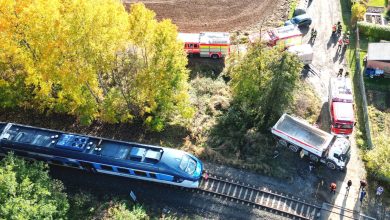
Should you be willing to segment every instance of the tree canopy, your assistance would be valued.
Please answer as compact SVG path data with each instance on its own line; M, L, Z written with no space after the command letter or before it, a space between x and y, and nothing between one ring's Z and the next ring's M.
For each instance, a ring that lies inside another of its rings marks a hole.
M65 219L69 207L66 194L63 191L63 186L61 182L51 179L48 174L47 166L40 162L28 163L10 154L0 162L0 219Z
M242 59L238 60L230 70L230 74L232 79L231 84L235 101L241 109L249 114L253 119L255 126L261 129L265 129L271 126L294 101L293 94L296 87L299 81L299 75L303 64L298 59L298 57L286 51L282 51L281 48L275 47L271 48L262 43L256 43L249 49L247 54Z
M141 118L154 129L159 130L176 114L186 118L193 116L189 103L186 65L187 61L182 46L177 40L177 28L169 20L157 21L154 12L147 9L142 3L133 4L128 15L120 1L112 0L28 0L24 1L8 0L0 0L0 107L22 107L33 108L43 111L66 113L78 116L82 122L89 123L96 118L112 123L129 121L136 117Z

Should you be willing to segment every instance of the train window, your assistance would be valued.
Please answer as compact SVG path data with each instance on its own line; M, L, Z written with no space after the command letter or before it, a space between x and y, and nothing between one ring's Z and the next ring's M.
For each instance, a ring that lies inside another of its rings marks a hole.
M145 172L139 171L134 171L135 175L142 176L146 177L147 176Z
M101 169L109 171L112 171L113 170L111 166L103 165L101 165Z
M194 48L198 48L198 44L194 44Z
M130 157L130 160L135 161L136 161L140 162L142 159L143 158L135 157Z
M130 173L128 169L121 168L117 168L118 172L123 173L129 174Z
M158 178L155 176L157 175L153 173L149 173L149 176L152 178Z

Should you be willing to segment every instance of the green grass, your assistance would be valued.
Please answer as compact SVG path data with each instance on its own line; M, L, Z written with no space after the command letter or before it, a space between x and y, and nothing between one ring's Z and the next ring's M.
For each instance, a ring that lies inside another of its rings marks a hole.
M359 147L364 149L367 147L365 131L365 125L363 111L363 102L362 96L360 92L359 85L359 80L360 75L356 70L356 58L355 54L356 38L356 33L351 31L350 23L349 22L351 19L351 13L349 1L341 0L340 1L342 11L343 29L345 30L349 30L351 34L350 45L347 50L346 54L346 58L348 62L348 67L351 73L353 82L354 91L356 108L357 119L356 136L355 134L356 141Z
M386 5L386 0L370 0L368 4L368 6L372 6L385 7Z

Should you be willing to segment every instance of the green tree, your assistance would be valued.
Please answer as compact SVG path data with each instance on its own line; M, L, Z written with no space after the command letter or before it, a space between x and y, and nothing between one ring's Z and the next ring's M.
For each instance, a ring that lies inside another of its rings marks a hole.
M188 92L189 86L187 81L189 72L186 68L187 60L183 50L183 45L177 41L177 27L172 24L170 20L163 20L159 23L155 18L155 12L148 10L142 3L132 4L129 16L129 22L130 30L129 35L130 43L129 47L117 56L116 67L112 72L107 72L102 78L107 79L102 87L110 88L103 110L105 118L115 122L124 121L135 116L140 117L152 128L158 131L162 130L167 122L172 122L173 117L179 115L184 118L191 118L193 114L193 110L190 105Z
M0 162L0 219L62 219L66 218L67 211L69 207L66 194L63 191L63 186L61 182L50 179L47 169L47 166L40 162L30 164L13 156L13 154L10 154Z
M103 219L128 220L146 220L150 219L145 210L142 206L136 205L133 206L131 210L128 209L126 204L124 203L118 203L108 209L107 214Z
M281 115L294 102L293 95L294 91L299 81L299 74L303 65L296 56L284 51L277 47L270 48L262 43L257 43L250 48L244 58L238 61L230 70L232 79L231 84L235 101L243 111L252 116L253 123L261 130L265 129L272 125Z

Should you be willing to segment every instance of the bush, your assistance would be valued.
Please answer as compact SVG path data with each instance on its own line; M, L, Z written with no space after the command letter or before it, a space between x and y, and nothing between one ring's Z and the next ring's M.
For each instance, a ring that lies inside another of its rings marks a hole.
M366 35L366 36L370 36L378 40L390 40L390 26L378 25L366 22L358 22L358 25L360 33Z

